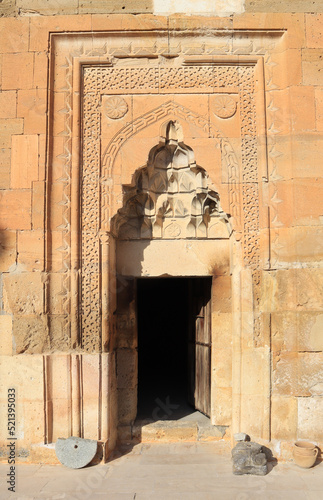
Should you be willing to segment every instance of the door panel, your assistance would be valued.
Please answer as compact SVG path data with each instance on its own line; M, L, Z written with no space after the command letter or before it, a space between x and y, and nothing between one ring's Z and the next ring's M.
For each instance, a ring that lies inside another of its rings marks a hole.
M189 332L189 402L194 405L196 409L209 416L210 414L210 391L211 369L211 279L203 278L196 278L191 280L189 312L190 310Z

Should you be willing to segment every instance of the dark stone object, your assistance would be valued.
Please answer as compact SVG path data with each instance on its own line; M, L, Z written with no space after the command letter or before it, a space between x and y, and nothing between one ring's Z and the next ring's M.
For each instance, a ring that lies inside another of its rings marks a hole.
M263 453L262 446L256 443L252 442L240 441L235 447L232 451L233 469L233 473L236 475L250 474L257 475L267 475L267 459L265 453Z
M88 439L84 439L79 437L73 437L73 436L66 439L62 438L58 438L55 447L56 455L59 461L64 465L70 468L76 469L84 467L90 463L96 455L97 451L97 441Z

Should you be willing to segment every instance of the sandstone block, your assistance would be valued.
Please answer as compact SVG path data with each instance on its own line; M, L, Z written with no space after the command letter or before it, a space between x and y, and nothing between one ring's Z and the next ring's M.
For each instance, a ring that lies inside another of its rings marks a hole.
M114 29L126 31L130 29L145 30L167 29L168 25L168 20L166 16L151 15L147 14L143 16L139 15L134 16L130 13L126 14L94 14L92 16L92 30L105 30ZM86 18L90 16L81 16Z
M247 430L248 434L257 438L261 438L266 430L267 423L264 417L264 413L265 405L269 403L264 396L252 395L241 395L241 428Z
M100 383L99 378L100 373L99 370L100 357L99 354L82 354L83 379L83 396L85 400L97 397L97 391L93 388L98 388Z
M37 14L49 16L59 14L68 15L77 13L78 1L76 0L50 0L45 3L41 0L17 0L17 8L19 8L20 15L33 15Z
M14 316L13 323L13 337L15 349L15 354L20 354L24 353L33 354L39 354L48 350L49 348L49 338L46 318L41 315L37 316Z
M314 14L306 14L305 18L306 28L306 46L309 48L323 48L323 31L322 27L323 19L323 15L316 13Z
M18 263L19 263L25 266L26 270L31 271L37 270L40 271L44 270L44 232L40 230L34 230L32 231L26 231L18 232Z
M10 186L10 172L11 154L11 150L7 148L1 148L0 151L0 189L8 189Z
M230 313L212 312L212 345L217 349L227 349L231 348L232 342L232 316Z
M323 338L322 334L323 324L323 313L314 311L312 312L299 312L297 317L298 317L297 327L298 335L298 351L323 351Z
M133 13L153 13L153 5L151 0L129 0L121 4L119 0L81 0L79 3L78 13L83 14L87 14L110 13L122 13L126 14Z
M303 85L323 85L323 49L304 49L302 52L302 61Z
M71 375L70 370L70 356L67 354L56 354L46 356L46 360L47 378L50 382L49 386L47 387L48 395L48 399L52 401L53 400L67 399L70 395L70 385L71 381L70 379ZM52 380L55 380L55 384L51 383Z
M79 15L75 16L71 15L67 16L63 15L57 15L53 16L32 16L30 19L30 43L29 50L36 52L48 51L48 41L50 32L79 31L91 31L91 16L83 16ZM41 2L43 7L45 7L43 2ZM28 0L25 2L29 4Z
M279 88L283 89L287 87L296 85L300 85L302 81L302 62L301 53L298 48L296 49L289 49L283 52L279 53L273 53L271 58L274 63L276 63L271 72L269 74L269 65L267 68L265 65L265 76L271 83ZM282 71L281 68L284 67L288 67L288 71ZM272 76L272 82L271 79L271 74ZM306 83L303 81L304 85Z
M136 388L137 384L138 373L138 356L137 351L133 350L125 349L119 349L117 352L117 380L118 388L124 389L129 388Z
M260 10L248 8L245 13L242 14L233 18L233 25L234 29L260 29L264 28L271 29L281 29L283 28L287 30L288 48L296 48L303 47L305 42L305 28L304 15L297 13L293 9L288 13L283 14L277 10L273 10L269 9L267 4L267 10ZM255 5L259 2L251 2Z
M232 388L219 388L215 387L212 392L211 398L212 410L211 408L212 419L212 425L221 425L226 426L231 425L232 411Z
M305 134L293 136L292 141L292 154L294 165L294 178L314 178L320 176L323 151L323 141L317 134L303 133ZM313 125L314 127L314 121L315 113L313 107ZM305 105L306 100L304 98L304 103ZM309 103L308 106L310 108Z
M322 442L323 438L323 397L313 397L311 398L298 398L298 439L314 440L318 440Z
M24 443L32 444L37 443L42 443L44 439L44 403L39 401L24 401L23 408L23 424L22 426L24 439Z
M38 150L39 158L39 180L44 182L45 178L45 174L46 154L46 147L47 141L46 134L38 134L39 142Z
M45 184L44 181L32 182L32 224L33 230L42 229L44 228L45 193Z
M12 354L12 316L10 315L0 315L0 329L1 333L0 340L0 355L3 356L11 356Z
M16 230L23 229L31 229L31 197L30 192L20 190L15 191L4 191L0 192L0 213L1 211L0 229L12 229Z
M2 88L6 90L27 89L31 89L33 85L33 79L34 57L32 53L29 52L10 54L3 54Z
M283 440L294 440L297 436L298 401L297 398L289 396L285 396L273 395L271 402L272 406L271 411L271 435L272 439Z
M69 327L69 322L66 315L62 314L52 314L49 318L50 345L52 350L56 350L61 352L68 351L71 347ZM60 302L62 305L62 298L60 298ZM51 301L50 304L51 307Z
M308 353L299 353L298 358L299 367L298 368L298 396L323 396L323 353L313 352Z
M137 388L132 388L130 389L118 389L118 405L119 423L122 425L129 425L135 420L137 411Z
M318 0L288 0L284 2L277 0L273 0L270 4L270 10L274 12L286 13L293 12L323 12L323 8L322 3ZM267 12L269 9L268 0L246 0L245 4L245 8L247 12Z
M10 267L16 262L16 232L6 230L8 231L0 231L0 250L1 254L0 265L0 272L4 272L8 271Z
M1 19L0 34L0 53L13 53L26 52L28 51L29 31L29 20L21 18L9 18L5 19ZM1 8L5 8L2 2L1 4Z
M316 130L322 132L323 130L323 88L321 87L316 87L315 90L315 109L316 115L315 113L316 119Z
M275 353L281 351L294 351L294 352L298 350L298 343L297 332L299 328L299 317L296 311L284 311L280 312L275 312L271 313L271 322L272 344L272 351Z
M295 270L295 276L296 282L295 284L297 292L297 302L298 310L306 311L321 311L323 307L323 269L303 269Z
M319 266L322 261L323 255L323 226L299 226L293 229L294 234L294 239L296 243L295 246L297 257L296 262L311 262L313 266L317 265Z
M144 442L158 441L159 442L182 441L197 441L198 433L198 429L196 423L192 422L177 422L175 427L173 423L165 421L159 421L143 426L141 430L141 441Z
M217 276L214 282L214 286L212 285L212 312L218 311L221 313L227 313L231 312L231 299L232 301L231 294L231 276Z
M37 89L47 89L48 64L48 55L44 52L34 53L34 65L33 86Z
M13 91L4 91L0 93L0 118L16 118L17 100L17 98L16 91L12 90Z
M42 314L43 310L43 289L42 276L40 272L34 272L32 273L21 273L6 275L4 278L4 302L7 312L19 315L35 315Z
M12 138L11 170L11 187L15 189L27 188L30 189L32 181L38 181L38 135L14 135Z
M18 90L18 95L17 116L24 118L24 134L44 134L46 130L47 95L47 91L44 89L38 89L34 90Z
M0 119L0 148L11 148L11 136L15 134L23 134L23 121L20 117L16 119Z
M298 352L282 352L273 355L273 393L282 396L298 396L299 391L298 376Z
M232 351L228 349L212 349L212 373L211 377L219 388L224 387L231 387L232 383Z
M295 201L294 206L294 225L319 225L320 223L322 212L322 204L321 195L323 187L323 179L315 177L311 178L296 179L294 182L293 196Z
M26 401L39 402L43 404L43 357L40 355L27 355L23 356L0 356L0 393L5 400L7 397L7 391L8 387L15 387L21 402Z
M290 88L291 109L290 110L291 116L290 114L292 128L292 132L297 133L310 131L315 129L315 99L314 88L310 86L304 86L294 87L294 86Z
M99 419L99 407L98 394L97 397L86 398L83 403L83 418L84 432L90 439L97 440L99 436L98 437Z

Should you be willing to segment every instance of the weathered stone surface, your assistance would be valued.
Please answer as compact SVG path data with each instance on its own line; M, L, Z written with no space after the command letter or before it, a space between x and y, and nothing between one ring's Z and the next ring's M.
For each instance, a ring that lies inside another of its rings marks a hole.
M138 368L138 354L136 350L124 349L119 349L117 353L117 380L118 388L124 389L129 388L134 388L137 386Z
M19 273L6 275L4 279L4 303L7 311L14 314L29 315L41 314L43 311L43 285L41 273Z
M233 472L236 475L250 474L257 475L267 475L267 461L265 453L264 454L262 450L262 446L256 443L252 442L244 442L240 441L232 450Z
M78 7L78 12L81 14L86 14L91 13L95 14L100 13L149 13L153 12L153 0L129 0L123 3L117 0L80 0Z
M323 397L314 397L310 398L306 397L307 398L298 398L298 439L318 440L322 442L323 436Z
M75 437L72 436L66 439L59 438L56 443L55 448L56 454L61 463L67 467L71 468L76 469L84 467L90 463L96 455L97 449L97 441Z
M0 315L0 329L1 333L0 340L0 355L7 355L11 356L12 354L12 318L10 315Z
M16 14L16 0L6 0L0 4L0 17L13 16Z
M43 353L49 350L49 338L46 318L41 315L37 316L14 316L13 321L13 342L15 355L24 353L33 354Z
M0 231L0 257L1 255L0 264L0 271L3 272L9 271L10 267L15 264L16 260L16 235L15 231L11 231L5 230L7 231Z
M277 12L281 13L296 12L323 12L323 8L322 3L318 0L288 0L281 2L278 0L273 0L269 7L267 0L246 0L245 4L245 8L247 12Z

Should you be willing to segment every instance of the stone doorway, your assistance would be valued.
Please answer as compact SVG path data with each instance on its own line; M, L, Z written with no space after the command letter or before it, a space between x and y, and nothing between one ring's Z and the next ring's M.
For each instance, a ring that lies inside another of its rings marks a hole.
M194 277L176 278L141 278L136 281L136 291L138 342L138 396L137 419L164 420L175 420L184 418L198 410L210 417L211 321L210 303L212 279L208 277L198 278Z

